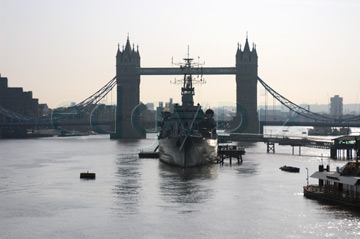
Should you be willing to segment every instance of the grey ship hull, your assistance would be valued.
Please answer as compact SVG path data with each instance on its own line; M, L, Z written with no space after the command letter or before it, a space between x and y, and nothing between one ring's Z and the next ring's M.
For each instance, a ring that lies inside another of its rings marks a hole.
M182 136L160 139L159 140L159 157L162 162L173 165L179 166L184 168L188 167L192 167L205 164L216 161L217 157L217 139L207 139L202 137L190 136L186 137Z

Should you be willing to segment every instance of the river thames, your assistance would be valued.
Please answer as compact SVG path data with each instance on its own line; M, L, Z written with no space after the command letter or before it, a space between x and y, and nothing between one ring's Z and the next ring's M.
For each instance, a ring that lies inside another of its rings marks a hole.
M95 135L93 136L58 137L18 140L0 140L0 238L360 238L360 213L339 207L304 198L303 187L306 183L307 167L310 175L317 170L319 164L323 161L326 166L329 162L332 170L337 166L342 166L345 161L328 160L329 150L302 148L300 157L296 147L294 156L290 146L276 146L276 154L267 154L265 143L245 143L246 152L241 165L227 161L222 165L217 164L185 170L163 164L157 159L138 159L138 151L155 147L156 143L155 135L143 140L132 141L110 140L108 135ZM96 180L80 180L79 174L88 170L96 173ZM287 173L278 169L284 165L300 167L300 173ZM310 179L310 185L318 182L314 179Z

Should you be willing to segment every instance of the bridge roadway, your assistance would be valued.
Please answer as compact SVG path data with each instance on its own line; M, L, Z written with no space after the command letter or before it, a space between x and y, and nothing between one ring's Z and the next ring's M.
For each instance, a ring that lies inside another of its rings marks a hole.
M174 67L157 67L155 68L136 68L136 73L140 75L182 75L186 74L201 75L235 75L236 73L236 67L196 67L192 68Z
M263 142L269 144L273 144L277 143L280 145L286 145L304 147L319 148L326 149L330 149L333 144L332 141L316 138L309 137L287 136L278 136L255 134L234 133L230 134L219 134L218 138L219 142L224 143L234 141L260 142Z

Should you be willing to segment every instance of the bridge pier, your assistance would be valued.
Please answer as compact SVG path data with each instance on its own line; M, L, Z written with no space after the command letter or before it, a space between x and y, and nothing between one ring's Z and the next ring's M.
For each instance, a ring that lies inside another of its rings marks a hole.
M271 153L275 154L275 143L273 142L267 142L267 153L273 152Z
M331 145L330 152L330 158L335 159L337 159L337 150L334 145L332 147Z
M330 150L330 158L335 159L345 160L349 160L353 159L353 149L337 149L334 147L333 146Z
M292 155L294 155L294 148L297 147L292 145ZM301 146L297 146L299 147L299 155L301 155Z
M352 159L352 149L347 149L347 159Z

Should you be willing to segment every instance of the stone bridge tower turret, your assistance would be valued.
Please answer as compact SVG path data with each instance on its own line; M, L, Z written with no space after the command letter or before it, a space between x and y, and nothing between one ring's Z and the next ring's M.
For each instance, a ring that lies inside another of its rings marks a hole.
M110 135L112 139L135 139L144 138L147 136L134 126L133 112L139 104L140 100L140 75L136 73L136 68L140 66L140 56L138 48L135 50L134 44L132 48L128 37L125 47L121 51L119 45L116 57L116 65L117 87L117 96L116 119L116 132Z
M243 51L239 45L238 47L236 57L236 79L237 89L236 93L237 111L236 115L235 120L238 124L238 127L235 131L239 133L259 133L259 122L257 108L257 94L258 62L258 58L255 45L253 45L252 51L250 49L247 37Z

